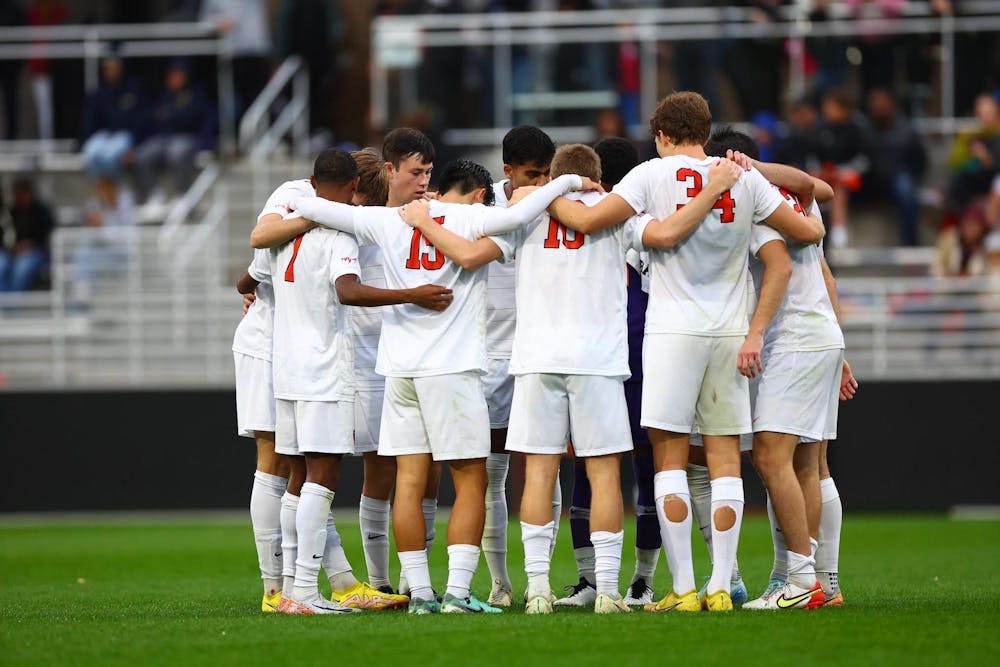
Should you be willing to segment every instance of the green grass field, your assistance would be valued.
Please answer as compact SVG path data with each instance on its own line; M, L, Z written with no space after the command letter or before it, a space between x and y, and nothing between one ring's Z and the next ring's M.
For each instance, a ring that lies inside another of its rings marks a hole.
M1000 663L1000 522L962 522L926 516L847 516L842 548L841 577L848 605L842 609L764 614L737 611L729 614L595 616L589 613L560 611L548 617L528 617L516 609L497 617L411 617L399 612L341 617L286 617L259 613L260 588L249 524L218 520L104 522L97 525L0 523L0 566L7 582L0 612L0 665L292 665L309 664L354 665L401 663L420 665L635 665L959 665ZM770 542L765 518L749 517L744 525L739 559L752 594L764 587L770 564ZM554 587L576 581L567 522L563 524L552 573ZM516 590L523 590L522 555L517 524L512 524L510 562ZM341 521L340 530L352 561L364 573L357 526ZM441 525L431 562L435 585L443 588L447 565ZM473 587L485 597L490 586L483 562ZM626 535L623 587L632 571L631 536ZM667 583L666 562L661 558L656 584L660 594ZM704 549L698 547L698 576L708 573Z

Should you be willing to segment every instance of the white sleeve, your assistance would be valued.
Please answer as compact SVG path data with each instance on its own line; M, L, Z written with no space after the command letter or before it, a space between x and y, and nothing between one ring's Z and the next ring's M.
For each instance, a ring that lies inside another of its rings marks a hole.
M271 251L267 249L255 249L253 259L247 270L250 276L255 280L262 283L271 283Z
M360 267L358 254L359 250L357 241L352 236L345 234L336 234L336 238L332 240L330 271L330 283L334 284L337 279L345 275L356 275L360 278Z
M314 192L308 182L302 181L291 181L282 184L270 195L257 218L258 221L267 215L276 214L284 217L291 209L291 205L298 197L314 195Z
M472 230L475 238L502 234L526 225L542 214L554 199L572 190L582 189L582 180L578 175L564 174L551 181L526 197L515 205L506 207L486 207L483 215L479 217L479 229Z
M625 175L619 183L614 186L611 193L620 197L637 213L645 211L650 208L652 201L652 182L655 175L653 171L658 164L654 161L647 161L636 166Z
M752 223L758 223L766 219L780 206L786 201L777 188L773 187L756 169L752 169L741 177L746 179L747 190L754 197L754 209Z
M356 224L355 207L313 196L314 197L299 197L293 203L291 208L300 216L323 226L350 234L356 234Z
M623 247L627 250L633 250L637 252L641 252L645 250L642 240L642 236L646 227L654 218L650 215L646 213L642 213L633 216L626 220L622 227L622 241Z
M756 224L751 226L750 248L752 255L756 257L761 247L772 241L777 240L785 242L784 237L776 230L765 224Z
M517 250L523 237L523 231L519 229L500 235L495 235L487 237L502 251L502 257L497 261L504 263L515 259Z

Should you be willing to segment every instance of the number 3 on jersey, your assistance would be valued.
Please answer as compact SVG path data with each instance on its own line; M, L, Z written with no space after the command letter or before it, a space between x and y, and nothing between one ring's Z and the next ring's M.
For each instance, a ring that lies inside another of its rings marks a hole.
M410 248L410 253L405 264L405 268L416 270L422 268L426 270L435 270L439 269L443 266L445 258L432 244L428 243L421 233L419 229L414 228L412 234ZM444 215L433 219L438 224L443 224L444 220ZM428 249L422 252L423 248Z
M676 178L678 182L691 182L686 193L689 198L693 199L703 190L703 182L701 173L689 168L682 168L677 171ZM735 212L736 202L732 197L729 190L726 190L714 204L712 208L720 210L720 222L725 223L729 223L735 221ZM677 210L683 208L684 204L677 204Z

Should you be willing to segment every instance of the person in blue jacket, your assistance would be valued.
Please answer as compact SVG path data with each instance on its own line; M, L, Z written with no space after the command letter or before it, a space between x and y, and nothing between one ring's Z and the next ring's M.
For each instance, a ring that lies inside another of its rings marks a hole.
M82 132L83 143L82 152L86 170L93 178L104 177L117 181L124 165L130 158L132 150L142 138L142 131L146 121L146 108L140 85L133 78L126 78L123 63L119 55L114 52L102 61L101 81L97 89L89 96L85 105Z

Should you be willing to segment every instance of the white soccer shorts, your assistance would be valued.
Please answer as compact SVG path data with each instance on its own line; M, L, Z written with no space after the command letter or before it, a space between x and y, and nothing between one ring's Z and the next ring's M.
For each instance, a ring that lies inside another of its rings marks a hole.
M737 355L744 340L743 336L714 337L667 333L645 335L643 347L643 387L641 411L641 426L679 433L698 432L709 435L737 435L751 432L751 417L748 381L737 371Z
M764 370L760 380L753 412L753 431L791 434L800 436L802 442L815 442L827 439L835 439L839 405L840 382L844 353L843 349L832 350L775 352L762 359Z
M590 375L539 374L518 375L515 380L506 450L535 454L561 454L567 451L567 442L572 441L575 456L586 457L607 455L633 450L631 432L622 379Z
M376 452L378 449L384 392L384 387L367 387L358 389L355 395L354 410L354 440L353 453L358 456L370 452Z
M276 422L275 453L289 455L298 455L306 453L337 454L351 454L353 449L354 406L352 401L309 401L276 399Z
M484 392L488 408L491 429L502 429L507 428L509 423L514 385L514 377L509 374L509 359L487 359L486 373L483 377Z
M255 431L275 432L275 402L273 390L272 365L270 361L234 351L238 434L244 437L255 438Z
M383 456L430 454L437 461L486 458L490 452L489 416L479 370L460 373L414 378L387 377L386 382L378 453Z

